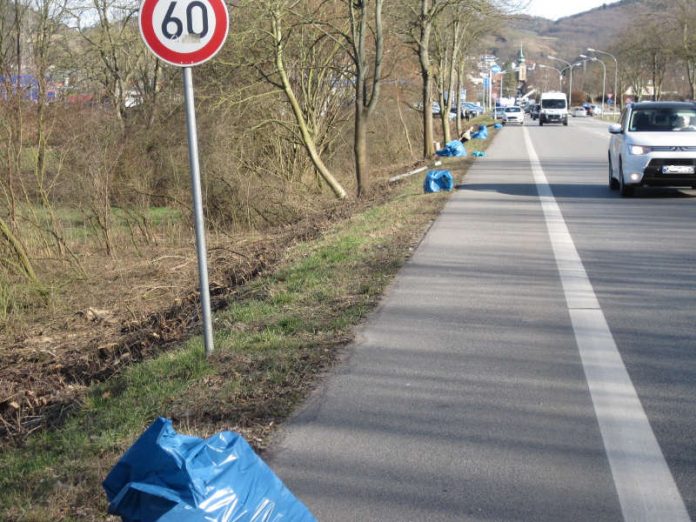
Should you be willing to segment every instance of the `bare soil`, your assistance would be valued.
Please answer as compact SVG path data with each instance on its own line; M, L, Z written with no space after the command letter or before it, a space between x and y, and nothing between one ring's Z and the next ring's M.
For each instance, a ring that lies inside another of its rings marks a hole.
M108 379L130 365L159 354L197 332L200 327L200 310L197 286L197 266L193 240L178 248L150 246L146 255L115 259L94 255L82 261L89 276L72 281L58 292L55 305L38 312L20 333L0 333L0 407L0 444L20 445L33 432L60 424L81 401L89 385ZM209 238L209 261L211 301L214 310L224 308L233 294L258 275L270 271L282 258L287 248L295 243L317 237L333 223L351 216L355 211L387 198L390 190L386 184L376 188L371 200L350 203L342 202L292 225L250 237L233 239L226 237ZM253 373L253 361L236 365ZM270 428L256 423L262 432Z

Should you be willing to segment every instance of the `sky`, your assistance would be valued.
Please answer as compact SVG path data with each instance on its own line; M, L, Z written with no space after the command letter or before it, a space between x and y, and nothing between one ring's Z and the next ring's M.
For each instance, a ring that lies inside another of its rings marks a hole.
M540 16L554 20L559 18L586 11L599 6L605 3L608 4L614 3L618 0L528 0L529 5L524 12L529 15Z

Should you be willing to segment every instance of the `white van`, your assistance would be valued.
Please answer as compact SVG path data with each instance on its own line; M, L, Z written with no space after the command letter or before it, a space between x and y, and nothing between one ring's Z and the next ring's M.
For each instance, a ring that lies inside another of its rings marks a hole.
M546 92L541 94L540 102L539 125L542 126L546 123L561 123L566 126L568 125L568 105L565 93L559 92Z

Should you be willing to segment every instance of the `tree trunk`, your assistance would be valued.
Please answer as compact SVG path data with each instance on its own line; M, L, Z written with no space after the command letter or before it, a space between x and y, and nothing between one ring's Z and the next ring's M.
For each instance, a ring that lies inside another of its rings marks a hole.
M432 103L430 99L430 72L426 69L422 71L422 77L423 81L422 86L423 114L423 122L424 130L423 139L424 139L423 158L429 158L434 154L433 133Z
M443 139L444 143L448 143L450 140L451 134L449 118L449 104L445 100L444 91L441 89L439 89L439 93L440 115L442 131Z
M357 186L357 197L363 197L368 191L367 184L367 131L366 118L364 118L364 110L357 106L356 111L356 119L354 133L354 145L355 163Z
M0 237L3 237L7 241L17 257L25 276L34 284L38 284L39 282L28 256L17 237L12 232L9 227L0 216Z
M422 81L423 133L423 157L427 159L434 154L433 131L432 104L431 97L431 77L432 79L429 51L430 39L432 27L432 21L430 17L430 0L421 0L420 25L420 33L418 43L418 54L421 71Z

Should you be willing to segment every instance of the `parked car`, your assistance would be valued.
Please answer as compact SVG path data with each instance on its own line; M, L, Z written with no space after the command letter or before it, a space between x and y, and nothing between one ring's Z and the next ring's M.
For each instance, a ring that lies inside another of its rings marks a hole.
M505 111L505 107L495 107L493 111L493 118L496 120L502 120L504 116Z
M588 115L587 111L584 107L578 106L571 108L571 115L574 117L584 117Z
M619 190L622 196L631 196L636 187L649 186L665 186L696 187L696 103L688 102L639 102L626 106L621 115L620 123L611 125L608 130L611 134L608 155L609 187L613 190Z
M511 123L517 123L523 126L524 122L524 113L519 106L513 106L509 107L505 107L502 120L504 124Z
M470 118L478 116L484 113L484 108L481 106L471 102L463 102L462 105L463 110L465 111L464 116L468 114Z

